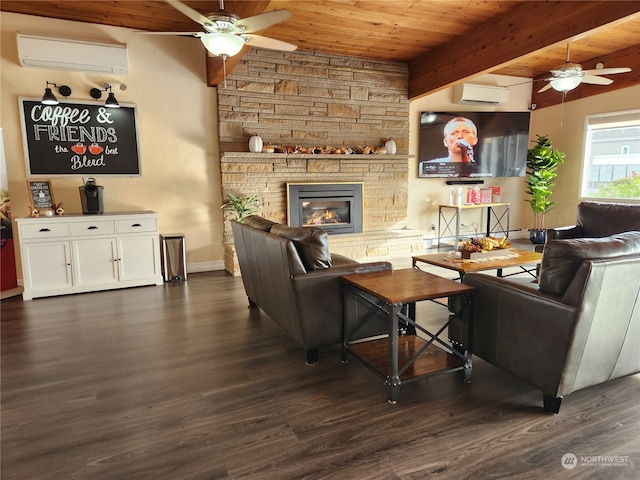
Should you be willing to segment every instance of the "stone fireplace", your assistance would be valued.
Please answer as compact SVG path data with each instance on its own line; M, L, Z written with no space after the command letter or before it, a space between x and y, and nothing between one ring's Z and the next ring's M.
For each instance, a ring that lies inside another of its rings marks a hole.
M325 183L287 183L287 198L288 224L293 227L303 226L308 227L316 227L326 230L328 234L362 233L363 206L362 183Z
M362 224L359 232L329 235L330 251L361 261L369 261L405 257L421 252L423 232L406 229L409 163L408 146L409 132L408 68L404 62L384 62L302 51L284 52L265 49L251 49L227 77L227 88L218 88L219 133L221 154L220 163L223 194L258 195L262 205L259 215L281 223L288 223L287 183L359 183L363 185L362 202ZM309 147L324 146L336 147L381 146L391 136L398 146L398 155L363 154L247 153L249 136L259 134L266 144ZM230 226L225 224L223 238L225 245L225 264L232 239Z
M361 183L363 187L362 233L349 233L329 236L330 251L363 262L408 257L422 252L424 231L406 229L408 192L408 155L318 155L235 152L227 152L222 155L221 164L223 191L245 196L258 195L262 206L259 215L280 223L287 223L287 183ZM225 265L233 260L231 243L225 243ZM233 238L229 224L225 222L224 241L231 242ZM230 273L238 274L236 269L226 268Z

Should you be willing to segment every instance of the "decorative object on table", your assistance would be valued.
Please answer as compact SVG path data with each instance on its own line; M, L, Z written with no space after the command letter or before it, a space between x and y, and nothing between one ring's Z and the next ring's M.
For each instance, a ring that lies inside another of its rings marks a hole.
M61 203L59 203L56 205L55 214L60 216L64 215L64 211L63 204Z
M500 186L493 186L491 187L490 187L492 191L492 203L500 203L501 201L501 197L502 187Z
M39 210L34 207L33 205L29 205L30 215L30 217L32 217L36 218L40 216Z
M473 187L468 187L467 190L466 203L469 204L477 204L481 203L480 198L480 189L477 185Z
M260 209L260 203L259 198L255 195L245 197L237 196L229 192L227 202L224 203L221 208L230 213L228 220L234 220L240 223L242 223L246 217L255 213Z
M30 216L52 216L55 208L55 204L50 180L27 180L27 183L30 195Z
M275 151L275 147L269 143L262 148L262 153L274 153Z
M511 244L507 236L500 238L492 236L483 236L485 237L471 238L465 242L459 251L462 259L473 259L505 255L511 246Z
M263 142L262 138L258 135L254 133L249 139L249 151L255 153L259 153L263 151Z
M395 155L397 151L397 145L395 141L390 137L386 142L384 146L385 146L386 152L391 155Z
M558 167L564 162L565 154L553 148L547 136L537 135L537 141L533 148L527 150L527 188L526 193L532 197L528 201L534 214L534 228L530 230L530 241L535 244L541 244L545 242L546 234L544 227L544 215L557 203L551 200Z
M492 203L492 189L490 188L481 188L480 191L480 203Z

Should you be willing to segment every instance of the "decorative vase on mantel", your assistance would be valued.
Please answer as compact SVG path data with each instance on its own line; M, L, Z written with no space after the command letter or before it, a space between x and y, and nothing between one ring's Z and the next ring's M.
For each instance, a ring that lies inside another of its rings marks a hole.
M263 148L263 142L262 138L258 135L257 134L253 134L249 139L249 151L253 153L258 153L262 152Z
M389 138L386 142L384 146L387 153L391 155L395 155L397 152L397 146L395 141L391 138Z

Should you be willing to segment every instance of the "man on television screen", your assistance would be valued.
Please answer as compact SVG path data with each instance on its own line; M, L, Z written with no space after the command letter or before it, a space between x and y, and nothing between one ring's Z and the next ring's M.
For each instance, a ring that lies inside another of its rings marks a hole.
M448 155L444 157L421 161L419 164L419 176L423 177L432 176L465 177L478 174L478 164L475 159L474 154L474 146L478 144L477 128L474 122L468 118L460 116L455 116L445 124L443 131L444 135L442 140L444 145L448 151Z
M455 117L445 124L443 143L448 150L448 156L431 160L433 162L452 162L475 163L473 147L478 143L477 128L475 124L469 119L464 117Z

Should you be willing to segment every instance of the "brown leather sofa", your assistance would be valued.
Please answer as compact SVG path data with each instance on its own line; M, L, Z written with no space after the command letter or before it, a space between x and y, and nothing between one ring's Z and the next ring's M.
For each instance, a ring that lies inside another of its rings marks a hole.
M473 354L543 391L544 410L558 414L562 397L575 391L624 376L640 372L640 231L632 231L601 238L584 238L548 241L545 247L538 284L526 284L478 273L465 275L464 283L476 287L471 347ZM456 305L450 305L454 317L448 334L454 342L465 344L463 321L456 314Z
M640 231L640 204L609 203L591 202L582 202L577 206L576 225L547 230L547 240L559 239L604 237L627 231Z
M392 265L386 261L361 264L344 256L329 253L327 232L315 227L292 228L255 215L246 218L243 223L231 222L235 246L242 278L251 307L258 307L268 315L288 333L306 352L308 364L317 363L319 347L343 343L343 298L341 277L348 274L392 270ZM383 326L373 321L370 330L364 329L362 336L379 333Z

